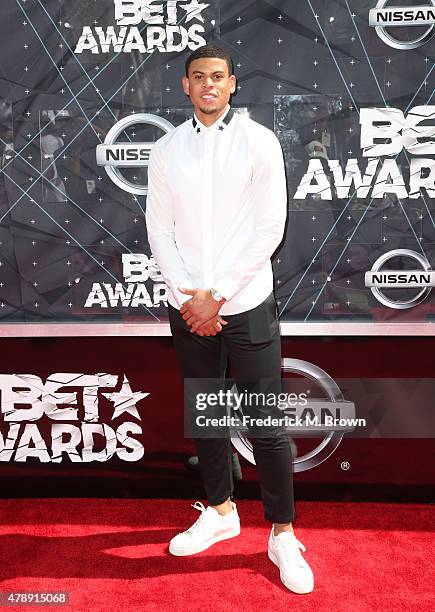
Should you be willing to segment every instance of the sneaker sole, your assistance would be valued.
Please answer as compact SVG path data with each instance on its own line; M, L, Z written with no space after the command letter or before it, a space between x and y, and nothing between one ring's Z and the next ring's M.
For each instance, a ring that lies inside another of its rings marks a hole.
M306 590L308 589L301 590L300 588L295 587L295 585L291 585L291 586L284 581L281 576L281 571L280 573L280 577L281 581L288 589L297 594L306 594L312 592L314 588L314 584L310 589ZM278 561L275 556L275 555L268 546L268 557L280 570Z
M171 549L171 545L169 545L169 552L174 556L190 556L198 553L203 551L207 549L216 543L222 541L238 536L240 533L240 526L236 529L234 529L225 533L210 539L204 544L192 550L187 551L174 549Z

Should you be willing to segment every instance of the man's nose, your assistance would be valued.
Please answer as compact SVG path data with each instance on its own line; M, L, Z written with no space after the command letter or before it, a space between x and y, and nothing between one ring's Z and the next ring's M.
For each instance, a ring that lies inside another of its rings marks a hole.
M203 82L203 87L211 87L213 84L212 77L204 77Z

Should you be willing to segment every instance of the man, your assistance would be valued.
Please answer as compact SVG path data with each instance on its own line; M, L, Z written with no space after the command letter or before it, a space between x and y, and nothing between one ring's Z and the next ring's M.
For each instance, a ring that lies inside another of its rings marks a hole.
M273 279L270 257L282 239L287 209L286 182L281 148L273 132L230 108L229 100L236 88L236 79L232 72L231 58L219 47L208 45L196 49L187 60L182 85L194 108L194 116L159 140L152 149L148 171L147 228L151 249L169 289L169 316L171 329L184 378L224 378L228 358L236 381L256 381L262 379L279 379L281 375L281 354L280 335L273 292ZM293 485L290 472L292 460L288 437L282 432L272 436L253 438L253 445L266 521L273 523L268 546L269 557L280 569L281 580L292 591L305 594L313 589L313 574L299 551L305 547L294 537L292 522L294 518ZM192 527L171 539L169 551L176 556L192 555L218 542L240 534L240 523L236 506L232 500L233 489L230 439L195 439L208 504L207 510L201 503L193 506L202 513Z

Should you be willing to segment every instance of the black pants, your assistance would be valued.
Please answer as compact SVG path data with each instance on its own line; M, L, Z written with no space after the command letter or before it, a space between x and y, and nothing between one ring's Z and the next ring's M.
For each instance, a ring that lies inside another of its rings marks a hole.
M224 378L229 357L232 375L237 381L251 382L263 378L281 379L281 344L274 297L272 293L264 302L254 309L239 314L223 316L228 323L217 336L201 337L191 332L177 309L169 306L169 319L175 346L184 378ZM285 523L294 521L294 505L291 449L287 435L282 431L279 435L251 438L259 479L265 519L277 523ZM233 494L231 455L231 442L229 438L195 439L196 446L208 503L213 506L222 503Z

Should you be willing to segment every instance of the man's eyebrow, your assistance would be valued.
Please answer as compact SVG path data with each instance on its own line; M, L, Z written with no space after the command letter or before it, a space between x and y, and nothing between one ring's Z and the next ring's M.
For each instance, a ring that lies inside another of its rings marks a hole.
M206 74L203 71L195 70L191 72L193 73L191 74ZM216 70L218 71L215 71L211 74L224 74L224 71L220 70Z

